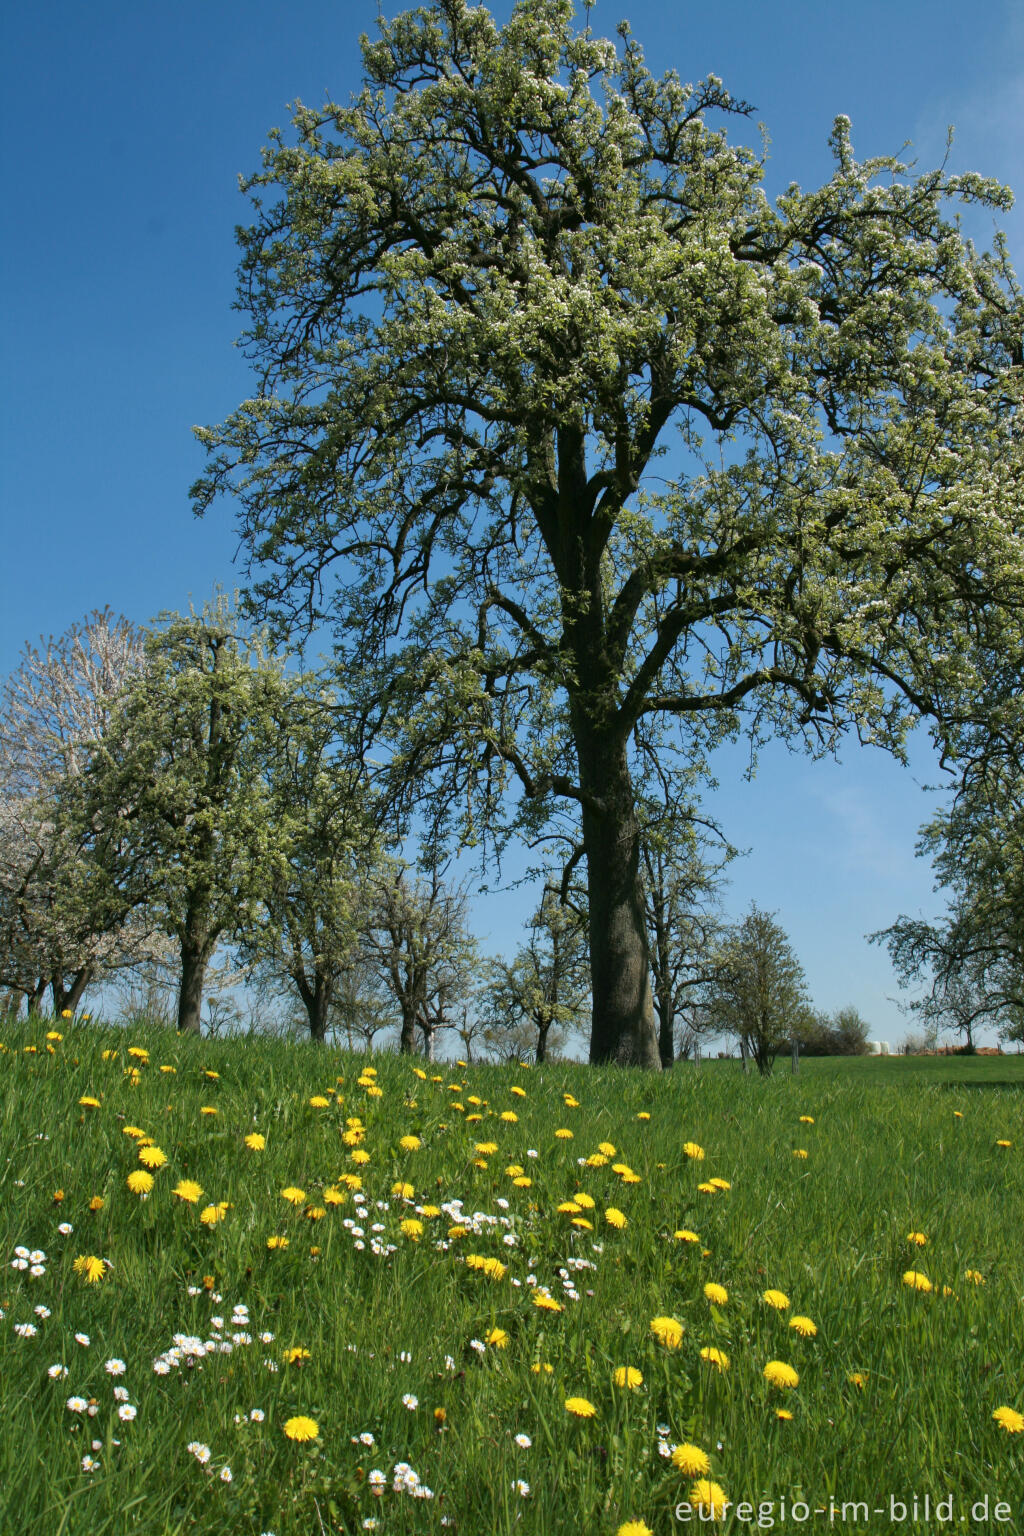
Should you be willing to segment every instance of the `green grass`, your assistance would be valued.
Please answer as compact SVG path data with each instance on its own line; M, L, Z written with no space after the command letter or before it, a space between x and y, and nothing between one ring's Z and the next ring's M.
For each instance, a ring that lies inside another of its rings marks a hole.
M0 1390L0 1530L7 1536L319 1535L327 1531L436 1532L603 1536L636 1519L659 1535L702 1528L672 1513L692 1485L658 1449L687 1441L702 1447L730 1500L771 1502L778 1529L834 1529L825 1516L779 1520L779 1500L841 1501L952 1497L956 1525L977 1499L1006 1500L1012 1513L993 1529L1021 1528L1024 1440L992 1420L1000 1405L1024 1410L1021 1352L1024 1106L1018 1058L806 1061L763 1082L722 1061L659 1076L578 1066L434 1068L441 1081L418 1078L410 1059L353 1056L271 1041L197 1042L154 1030L68 1025L48 1053L45 1021L3 1026L0 1060ZM140 1150L125 1126L140 1128L167 1154L146 1200L126 1187ZM252 1340L155 1373L176 1332L210 1342L243 1332ZM343 1174L362 1178L367 1211L360 1219L352 1189L338 1206L323 1198ZM392 1488L396 1463L408 1462L434 1495L424 1500ZM649 1330L654 1316L676 1317L685 1328L680 1348L665 1350ZM415 1213L460 1199L475 1231L450 1239L451 1216ZM794 1366L800 1385L785 1394L762 1377L772 1358ZM283 1425L297 1414L315 1419L319 1436L307 1445L288 1440ZM592 1199L590 1232L557 1206L578 1191ZM17 1246L45 1251L44 1273L11 1267ZM469 1268L466 1253L499 1259L507 1268L500 1280ZM94 1284L73 1269L80 1255L110 1260ZM612 1383L616 1366L638 1368L644 1384L630 1393ZM577 1421L563 1407L571 1395L592 1401L596 1417ZM534 1306L530 1275L561 1303L557 1313ZM196 1179L205 1193L195 1205L173 1195L181 1179ZM926 1295L901 1283L906 1270L924 1271L935 1287ZM767 1287L785 1291L791 1307L776 1313L760 1299ZM113 1388L123 1384L137 1416L121 1422ZM578 1165L607 1140L617 1151L603 1166ZM812 1318L818 1334L802 1339L787 1323L794 1314ZM702 1289L709 1280L727 1287L728 1302L712 1307ZM707 1345L729 1356L724 1374L699 1357ZM366 1126L361 1147L343 1141L350 1116ZM472 1346L498 1327L509 1336L505 1348ZM204 1226L199 1211L223 1200L225 1219ZM68 1410L69 1396L95 1399L95 1416ZM376 1068L379 1096L357 1083L364 1065ZM732 1510L718 1529L757 1529ZM128 1047L150 1052L133 1081ZM883 1515L871 1516L871 1530L908 1529ZM211 1448L206 1469L187 1448L193 1440ZM697 1185L717 1176L732 1187L705 1194ZM628 1218L620 1231L603 1218L610 1206ZM292 1345L310 1351L300 1365L282 1358ZM417 1241L400 1228L412 1217L424 1223ZM250 1131L266 1135L265 1151L245 1147ZM524 1167L530 1187L516 1187L509 1165ZM703 1161L684 1155L689 1140L706 1149ZM236 1304L248 1308L248 1325L230 1322ZM289 1185L305 1192L297 1206L280 1194ZM681 1228L700 1233L697 1245L672 1237ZM408 1200L391 1192L399 1180L415 1186ZM621 1158L637 1182L612 1171Z

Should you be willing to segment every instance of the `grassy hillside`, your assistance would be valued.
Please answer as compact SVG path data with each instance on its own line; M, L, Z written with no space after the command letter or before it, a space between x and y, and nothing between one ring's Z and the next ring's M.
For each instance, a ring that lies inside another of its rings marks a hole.
M951 1497L956 1524L976 1500L1006 1501L1002 1529L1021 1528L1024 1442L1012 1410L1024 1410L1020 1344L1024 1287L1024 1099L1013 1085L971 1091L982 1066L1019 1085L1018 1061L809 1062L764 1084L725 1062L657 1077L577 1066L436 1068L268 1042L198 1042L151 1030L116 1031L35 1021L1 1029L0 1086L2 1278L0 1282L0 1530L7 1536L115 1536L188 1532L289 1536L326 1532L602 1533L687 1530L677 1504L729 1498L719 1530L765 1527L823 1529L830 1502L869 1500L871 1529L908 1528L889 1518L889 1500ZM771 1361L792 1368L797 1385L774 1385L763 1373Z

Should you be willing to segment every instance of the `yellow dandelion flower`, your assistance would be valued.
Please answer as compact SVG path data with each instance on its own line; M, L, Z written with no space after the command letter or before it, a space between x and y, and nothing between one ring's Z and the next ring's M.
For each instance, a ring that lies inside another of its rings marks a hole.
M764 1292L761 1299L768 1305L776 1310L781 1311L786 1310L789 1306L789 1299L782 1291L775 1289L769 1289Z
M247 1148L254 1151L261 1151L265 1149L266 1143L266 1138L262 1133L248 1133L244 1138L244 1143Z
M402 1150L407 1151L415 1151L420 1149L422 1145L420 1137L413 1134L409 1134L400 1138L399 1145Z
M590 1231L594 1231L593 1224L588 1219L582 1216L577 1216L572 1218L571 1224L576 1227L583 1230Z
M571 1415L578 1418L589 1419L596 1416L596 1408L594 1404L584 1397L574 1396L566 1399L564 1405L566 1411Z
M903 1285L921 1292L931 1292L934 1288L927 1276L920 1272L909 1270L902 1275Z
M710 1461L708 1456L700 1447L688 1442L676 1446L671 1456L672 1465L685 1476L698 1477L707 1474L710 1470Z
M282 1350L282 1358L286 1363L293 1364L301 1364L303 1361L311 1358L311 1353L308 1348L301 1346L293 1346Z
M967 1269L965 1272L965 1279L978 1286L985 1284L985 1279L981 1272L975 1269Z
M78 1101L80 1106L87 1108L98 1109L101 1105L100 1100L94 1096L90 1095L83 1095Z
M606 1165L608 1160L606 1156L600 1153L596 1153L589 1156L586 1160L586 1165L592 1168L598 1168Z
M154 1185L154 1179L152 1174L139 1168L130 1173L126 1180L127 1186L132 1193L143 1195L150 1193Z
M720 1372L726 1372L730 1367L729 1357L716 1347L705 1346L700 1351L700 1358L706 1363L713 1366Z
M484 1337L485 1343L495 1348L502 1349L507 1347L509 1340L509 1336L506 1330L496 1326L491 1329Z
M212 1226L224 1220L226 1215L226 1211L221 1204L211 1204L204 1207L200 1214L200 1218L201 1223L207 1226Z
M729 1502L723 1488L715 1482L707 1479L699 1479L689 1490L689 1503L698 1510L698 1516L715 1520L724 1518Z
M97 1212L103 1208L105 1203L103 1197L97 1195L90 1198L88 1209L92 1212Z
M316 1421L306 1415L298 1415L288 1419L283 1426L283 1432L287 1438L297 1442L307 1442L319 1437L319 1427Z
M610 1158L616 1155L616 1149L614 1145L606 1141L598 1144L598 1151L606 1158Z
M311 1107L322 1108L329 1107L330 1102L329 1098L321 1094L317 1094L310 1097L308 1102Z
M557 1139L573 1139L574 1134L571 1129L565 1128L559 1128L555 1130L554 1134Z
M172 1190L172 1194L187 1203L196 1204L203 1193L201 1186L195 1180L184 1179Z
M793 1157L800 1160L808 1160L809 1154L806 1149L801 1148L793 1149Z
M358 1148L349 1153L350 1161L359 1166L366 1165L371 1159L371 1154L362 1148Z
M620 1366L614 1370L613 1377L614 1384L618 1387L623 1387L629 1390L634 1390L643 1384L643 1377L641 1372L635 1367Z
M200 1110L201 1115L206 1116L215 1116L218 1114L218 1110L214 1107L210 1106L202 1106Z
M563 1096L564 1104L568 1107L573 1108L580 1107L580 1102L572 1095L566 1092Z
M793 1367L784 1362L774 1360L767 1363L763 1372L764 1377L771 1385L786 1389L795 1388L799 1382L799 1376Z
M513 1111L507 1110L501 1113L499 1118L503 1121L513 1123L517 1122L518 1118L517 1114Z
M636 1118L641 1121L649 1121L651 1118L650 1112L642 1111L637 1113Z
M700 1161L705 1159L705 1151L700 1145L692 1141L689 1141L683 1144L683 1152L686 1157L690 1159Z
M527 1176L521 1176L514 1178L513 1183L516 1188L530 1188L532 1185L532 1180Z
M531 1297L532 1303L537 1309L553 1312L563 1312L563 1305L545 1291L534 1289Z
M1013 1144L1011 1140L1005 1139L998 1139L995 1144L1001 1148L1010 1148Z
M847 1376L847 1382L859 1390L863 1390L866 1382L866 1375L858 1371L854 1371Z
M96 1283L105 1275L104 1261L100 1257L93 1255L81 1255L74 1260L73 1269L85 1279L87 1283Z
M589 1210L595 1208L596 1203L590 1195L583 1192L579 1192L572 1197L581 1209Z
M776 1418L780 1421L792 1421L793 1415L791 1411L783 1408L776 1409Z
M650 1330L655 1337L666 1349L677 1349L681 1346L684 1330L683 1325L675 1318L667 1316L658 1316L650 1321Z
M525 1098L526 1096L526 1090L519 1085L513 1085L510 1090L513 1095Z
M295 1206L303 1205L306 1200L306 1192L300 1188L293 1186L288 1186L281 1191L281 1197Z
M414 1241L418 1241L424 1230L423 1222L416 1218L407 1218L401 1222L400 1227L403 1234L408 1238Z
M708 1282L703 1288L706 1299L714 1305L723 1305L727 1303L728 1299L728 1293L727 1289L719 1284Z
M625 1228L628 1223L628 1219L622 1211L614 1207L608 1207L604 1213L604 1218L607 1224L616 1229L620 1230Z
M496 1143L492 1142L480 1142L475 1144L475 1151L482 1156L488 1156L492 1155L498 1151L498 1147Z
M550 1363L544 1362L534 1362L530 1367L532 1374L553 1374L554 1368Z
M290 1240L287 1236L273 1235L267 1238L266 1245L269 1251L287 1248Z
M150 1145L140 1147L138 1154L139 1161L146 1167L151 1170L159 1168L167 1162L167 1156L159 1146Z
M807 1338L816 1336L818 1330L816 1324L808 1317L800 1315L794 1315L789 1322L789 1327L793 1329L801 1336Z
M927 1238L924 1233L917 1231L913 1231L907 1234L907 1241L918 1246L924 1246L927 1242Z
M992 1417L1007 1433L1016 1434L1024 1432L1024 1416L1008 1405L1003 1405L994 1410Z
M718 1192L716 1187L713 1183L707 1182L703 1182L697 1185L698 1192L714 1194Z
M695 1244L701 1242L698 1234L689 1229L678 1229L673 1234L674 1239L687 1244Z
M654 1536L652 1530L644 1521L631 1519L620 1525L615 1536Z
M557 1208L557 1211L562 1214L579 1215L581 1207L573 1200L567 1200L560 1203Z
M127 1125L122 1128L122 1134L137 1140L146 1137L146 1133L142 1128L132 1125Z
M799 1118L800 1123L807 1124L815 1124L814 1117L807 1115L801 1115Z

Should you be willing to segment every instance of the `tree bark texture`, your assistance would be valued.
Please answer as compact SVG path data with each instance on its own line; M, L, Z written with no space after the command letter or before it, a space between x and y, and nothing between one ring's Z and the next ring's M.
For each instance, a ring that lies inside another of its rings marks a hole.
M648 946L640 868L640 838L624 744L595 735L584 741L576 734L583 787L592 791L594 800L583 803L582 825L587 867L590 924L590 954L593 1006L590 1062L608 1062L660 1070L661 1058L650 983Z

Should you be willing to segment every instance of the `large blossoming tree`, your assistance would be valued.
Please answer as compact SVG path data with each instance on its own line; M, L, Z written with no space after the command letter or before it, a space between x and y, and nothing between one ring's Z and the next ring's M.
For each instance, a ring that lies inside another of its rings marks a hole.
M257 607L283 625L327 621L367 732L389 743L391 765L441 809L438 825L470 842L497 827L535 829L552 804L575 805L587 862L593 1000L591 1058L657 1066L635 803L637 740L659 730L685 769L726 734L784 734L826 751L845 728L899 755L910 724L963 711L972 689L970 644L992 609L1024 596L1020 522L1021 299L1003 246L981 255L961 236L949 199L1005 209L1010 193L978 175L912 174L891 158L856 161L846 118L833 126L834 174L821 188L766 198L760 155L728 142L727 122L750 110L712 77L694 86L650 74L625 22L616 43L573 31L573 0L521 0L500 30L485 7L438 0L361 39L366 85L350 104L296 109L293 140L275 133L248 185L256 218L241 234L240 300L259 389L221 426L200 431L211 461L193 492L200 511L221 491L235 494Z

